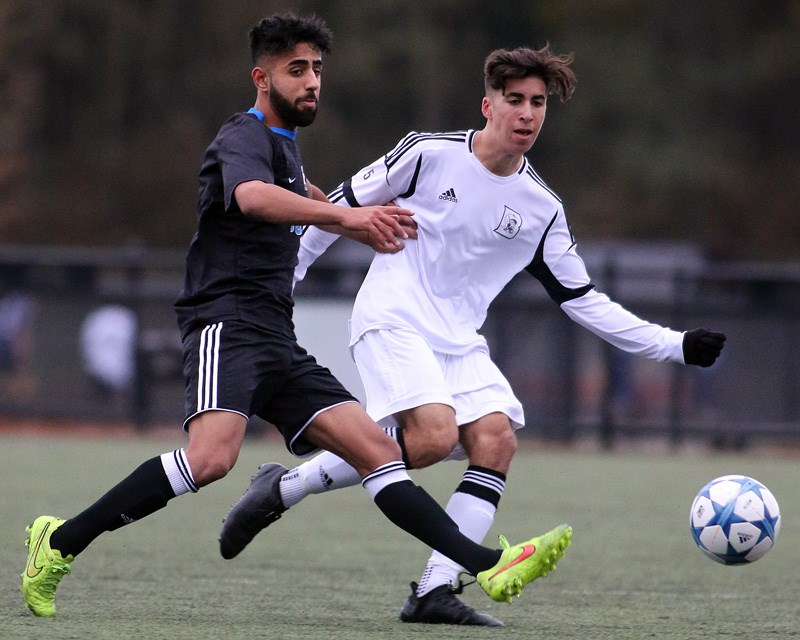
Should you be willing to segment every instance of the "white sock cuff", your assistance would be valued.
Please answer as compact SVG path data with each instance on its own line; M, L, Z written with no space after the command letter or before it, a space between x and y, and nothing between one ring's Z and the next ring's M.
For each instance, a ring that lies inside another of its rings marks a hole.
M363 478L362 485L367 491L373 500L378 493L388 485L406 480L411 480L405 465L402 461L395 461L382 465Z
M177 496L190 492L194 493L199 490L195 483L186 457L185 450L181 448L161 455L161 462L168 479L175 494Z

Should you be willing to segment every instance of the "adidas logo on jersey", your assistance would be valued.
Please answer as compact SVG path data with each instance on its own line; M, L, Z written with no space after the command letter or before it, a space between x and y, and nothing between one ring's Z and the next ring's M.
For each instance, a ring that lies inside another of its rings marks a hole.
M448 201L456 203L458 202L454 189L451 188L439 195L439 199Z

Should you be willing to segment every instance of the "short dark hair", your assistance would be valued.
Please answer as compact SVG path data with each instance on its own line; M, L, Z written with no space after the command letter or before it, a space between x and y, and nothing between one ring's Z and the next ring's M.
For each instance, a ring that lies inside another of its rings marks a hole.
M484 66L484 81L486 91L492 90L503 91L509 78L523 78L531 76L539 77L546 83L548 94L557 94L563 103L572 96L577 80L570 66L574 59L574 54L558 55L550 52L549 44L538 50L522 47L511 49L499 49L492 52L487 56Z
M262 20L250 30L249 35L251 56L254 64L258 64L259 59L265 55L275 55L284 53L291 50L299 44L304 43L310 44L323 53L329 53L333 36L332 32L323 20L316 15L300 16L291 12L283 14L276 14Z

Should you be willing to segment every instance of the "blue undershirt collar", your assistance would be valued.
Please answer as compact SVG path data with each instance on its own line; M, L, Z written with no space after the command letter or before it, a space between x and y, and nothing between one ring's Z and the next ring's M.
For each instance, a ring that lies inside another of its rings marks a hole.
M269 129L275 133L286 137L294 141L297 135L297 132L283 128L271 126L267 125ZM263 123L264 121L264 114L259 110L253 107L246 112L255 115L258 120Z

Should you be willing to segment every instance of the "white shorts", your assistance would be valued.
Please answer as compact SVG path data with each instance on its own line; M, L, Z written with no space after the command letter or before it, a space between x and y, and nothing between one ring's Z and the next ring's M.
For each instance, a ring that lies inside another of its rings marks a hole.
M524 412L509 383L491 359L487 347L477 348L463 355L454 355L435 352L421 335L412 329L396 328L371 330L362 335L351 349L366 393L366 409L369 415L383 426L398 426L393 414L400 411L432 403L446 404L454 408L458 426L467 424L491 413L500 412L508 416L515 430L524 426Z

